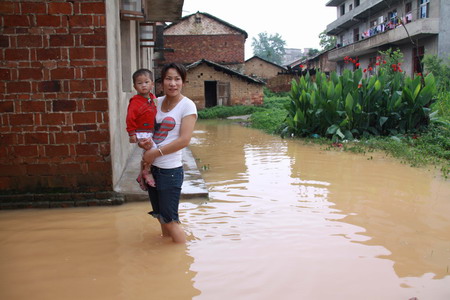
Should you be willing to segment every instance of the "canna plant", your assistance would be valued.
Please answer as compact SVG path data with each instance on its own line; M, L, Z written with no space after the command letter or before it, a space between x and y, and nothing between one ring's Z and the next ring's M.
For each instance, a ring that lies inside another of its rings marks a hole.
M422 77L410 78L405 77L404 73L397 70L399 65L395 64L397 71L386 68L380 68L374 76L365 77L361 68L354 71L345 70L341 76L333 72L328 78L325 73L317 72L315 78L307 75L297 80L293 80L291 86L290 101L286 108L288 112L282 132L282 136L308 136L314 134L330 137L334 141L357 138L370 135L392 135L414 131L428 124L430 116L430 105L436 90L435 80L431 73L422 80Z

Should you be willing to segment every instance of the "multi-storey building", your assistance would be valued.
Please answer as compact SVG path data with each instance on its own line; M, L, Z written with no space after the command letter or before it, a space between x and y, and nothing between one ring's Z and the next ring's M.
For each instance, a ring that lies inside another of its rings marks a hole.
M450 54L450 0L331 0L325 5L337 8L337 19L326 27L327 35L337 36L337 47L329 53L329 60L337 62L337 69L339 73L345 68L352 68L352 64L345 64L343 59L347 56L358 59L362 67L370 66L374 64L379 51L385 51L390 48L399 49L403 54L403 70L409 75L422 72L423 67L421 60L425 54L437 55L442 58L448 58Z

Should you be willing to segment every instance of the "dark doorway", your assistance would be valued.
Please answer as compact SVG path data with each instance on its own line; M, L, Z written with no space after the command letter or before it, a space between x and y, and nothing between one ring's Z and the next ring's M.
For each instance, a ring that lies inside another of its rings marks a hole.
M413 48L413 73L417 74L418 73L422 73L423 71L423 63L422 61L424 57L424 46L419 46L421 47Z
M217 81L206 81L204 82L205 86L205 108L217 106Z

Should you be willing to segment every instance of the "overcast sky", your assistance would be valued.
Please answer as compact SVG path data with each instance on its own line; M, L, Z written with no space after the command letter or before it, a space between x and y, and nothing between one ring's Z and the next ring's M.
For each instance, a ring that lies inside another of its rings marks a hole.
M184 0L183 11L183 16L192 14L198 11L208 13L229 23L247 32L248 36L245 45L245 59L252 57L253 53L251 45L254 36L256 39L259 33L264 32L271 34L279 33L286 42L286 48L315 48L320 49L319 40L318 36L326 27L330 23L337 19L336 7L326 7L325 4L330 0L280 0L272 1L250 0L228 0L224 1L210 0Z

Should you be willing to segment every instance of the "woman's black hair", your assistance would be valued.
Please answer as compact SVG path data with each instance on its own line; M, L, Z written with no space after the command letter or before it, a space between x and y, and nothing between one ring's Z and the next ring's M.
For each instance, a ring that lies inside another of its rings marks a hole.
M176 63L165 64L161 71L161 78L163 81L169 69L174 69L177 71L181 78L183 83L185 83L187 74L187 70L186 69L182 64Z

